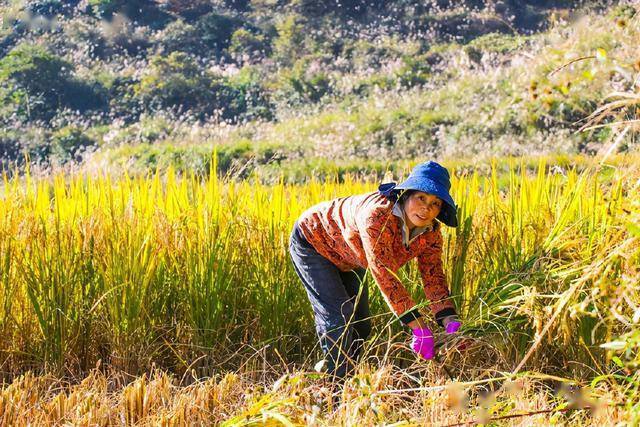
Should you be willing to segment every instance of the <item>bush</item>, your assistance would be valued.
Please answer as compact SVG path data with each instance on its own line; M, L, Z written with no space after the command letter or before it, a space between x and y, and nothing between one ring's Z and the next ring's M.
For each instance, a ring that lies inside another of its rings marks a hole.
M162 31L158 32L154 38L156 45L162 53L167 54L174 52L184 52L197 54L201 54L204 50L204 46L197 30L193 25L187 23L180 18L165 27Z
M51 154L58 160L63 163L71 160L78 161L82 160L82 154L89 148L95 145L95 142L83 132L83 130L75 126L66 126L52 133L51 142Z
M130 55L136 55L145 49L150 46L149 38L150 34L148 27L140 26L135 26L126 15L120 14L116 14L108 24L103 26L103 34L114 51L123 50Z
M250 0L223 0L224 4L228 7L236 10L243 11L247 9L249 5Z
M108 42L104 35L92 20L77 18L70 21L64 24L64 29L65 41L69 50L73 50L84 54L88 57L93 59L104 58L112 53L109 50Z
M629 4L626 5L619 5L613 8L609 15L615 18L632 19L639 11L633 6Z
M179 173L192 173L205 176L209 172L212 156L212 147L201 144L185 146L172 143L149 144L144 142L135 144L123 144L108 152L109 161L113 164L126 164L128 172L134 174L156 169L164 170L170 166Z
M91 12L96 16L100 18L106 18L110 17L126 3L125 1L121 0L88 0L89 7Z
M72 66L60 57L50 53L41 46L24 43L17 46L5 57L0 60L0 78L4 81L11 80L20 87L32 93L44 93L49 96L54 97L59 95L58 91L62 88L63 82L69 79L69 73Z
M78 4L78 0L67 1L55 0L32 0L25 3L26 9L34 15L40 15L48 17L51 17L55 15L64 14L69 12Z
M226 79L204 71L190 58L185 53L175 52L166 57L155 56L151 62L151 70L141 81L136 90L136 95L139 96L146 109L150 111L164 109L178 113L191 112L200 120L218 114L221 118L234 120L245 111L246 105L241 92L227 84Z
M396 79L389 76L375 74L370 77L360 80L355 84L351 90L352 93L357 95L364 96L370 95L374 90L379 89L384 90L388 90L392 88L396 85Z
M212 11L213 6L212 2L205 0L159 0L158 2L163 8L188 20L193 20L200 16Z
M14 126L0 128L0 158L4 159L3 164L6 165L10 161L14 161L21 165L25 163L25 154L31 163L42 163L47 161L50 153L49 135L42 127L17 124Z
M158 7L158 2L146 0L88 0L89 12L98 18L109 19L116 14L123 14L132 19L147 23L149 25L156 27L165 25L170 17L169 15L161 11Z
M367 10L384 4L386 2L380 1L356 0L342 0L338 1L334 0L292 0L291 3L298 12L304 15L318 16L334 12L342 13L348 16L357 16L362 15L367 12Z
M136 94L136 89L139 82L131 77L114 76L106 91L106 96L109 101L109 110L111 117L116 118L124 119L125 123L130 123L138 119L144 108L140 100Z
M229 46L232 34L241 26L241 22L237 19L212 12L201 17L197 22L195 26L202 41L205 46L212 49L217 52L221 52Z
M230 45L228 51L238 60L253 60L268 56L271 50L270 45L265 35L252 32L244 28L242 28L235 31L231 37Z
M255 68L248 67L244 67L237 75L232 77L229 81L230 85L241 93L244 101L244 111L243 118L247 120L260 119L272 120L274 116L273 111L274 107L271 102L269 95L261 83L261 77Z
M3 164L10 160L14 160L18 158L20 151L20 144L8 129L3 129L0 133L0 157L3 161Z
M497 33L490 33L474 39L466 45L472 47L480 51L480 53L485 52L493 52L503 54L509 53L519 49L528 41L527 37L523 36L515 36L507 34Z
M331 92L331 81L328 75L323 71L311 71L307 60L300 60L294 66L285 76L289 86L295 94L294 98L302 99L306 101L317 102L324 96Z
M299 15L289 15L276 24L277 37L274 41L273 49L275 54L276 59L285 65L293 64L297 58L304 54L304 37L305 31L304 20Z
M402 59L403 64L401 68L394 73L400 85L406 87L411 87L424 84L429 79L430 68L429 64L421 58L416 58L405 56Z
M60 107L69 107L82 112L91 109L99 107L104 101L98 97L92 87L72 77L72 65L38 45L24 43L16 47L5 57L0 60L0 82L9 90L4 93L0 92L5 103L13 104L16 108L18 115L31 119L38 119L49 120Z

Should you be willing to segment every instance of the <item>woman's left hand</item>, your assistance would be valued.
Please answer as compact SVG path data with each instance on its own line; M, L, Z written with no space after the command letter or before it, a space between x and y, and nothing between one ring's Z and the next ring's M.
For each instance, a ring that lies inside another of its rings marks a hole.
M457 332L461 326L461 323L458 317L454 315L450 315L443 319L443 324L445 328L446 333L449 334L453 334Z

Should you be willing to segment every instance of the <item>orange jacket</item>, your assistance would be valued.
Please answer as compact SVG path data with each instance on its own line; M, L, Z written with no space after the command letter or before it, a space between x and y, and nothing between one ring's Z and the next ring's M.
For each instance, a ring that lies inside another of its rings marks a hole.
M438 320L455 313L453 304L449 297L449 293L442 267L442 236L439 222L435 223L433 230L424 232L410 241L407 248L403 242L403 231L404 219L393 214L393 208L395 203L379 193L376 192L341 198L315 205L303 213L298 221L301 231L310 244L323 256L332 262L342 271L349 271L356 268L369 268L386 301L394 313L405 323L420 316L416 309L416 304L396 275L399 268L417 256L419 270L423 281L425 295L431 302L430 307Z

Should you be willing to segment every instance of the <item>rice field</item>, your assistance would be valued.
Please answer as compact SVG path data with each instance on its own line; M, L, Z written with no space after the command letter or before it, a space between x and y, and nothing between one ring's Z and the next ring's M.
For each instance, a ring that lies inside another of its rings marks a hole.
M267 185L251 179L238 182L215 176L180 176L173 172L140 176L60 174L49 177L4 177L0 197L0 371L4 383L0 396L1 425L58 424L89 425L177 425L188 424L259 425L301 425L452 424L471 421L529 425L533 423L623 424L640 422L638 361L640 306L640 156L631 154L602 160L588 159L583 170L547 165L543 159L532 169L515 160L482 174L454 167L452 195L460 207L460 228L445 230L444 262L452 294L462 318L467 347L463 352L444 344L436 362L419 361L408 347L410 336L393 317L370 278L374 331L357 374L338 390L312 368L319 355L310 305L288 259L287 246L291 225L305 208L323 200L375 190L379 181L353 178ZM417 301L424 301L416 267L399 272Z

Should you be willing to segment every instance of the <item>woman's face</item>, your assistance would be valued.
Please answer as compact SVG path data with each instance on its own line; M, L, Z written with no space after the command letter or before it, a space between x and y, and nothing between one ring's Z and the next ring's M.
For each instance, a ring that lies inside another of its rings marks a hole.
M442 207L443 201L439 198L437 196L418 191L414 191L406 200L404 204L405 217L408 221L408 225L410 229L417 227L424 227L432 223L439 213Z

